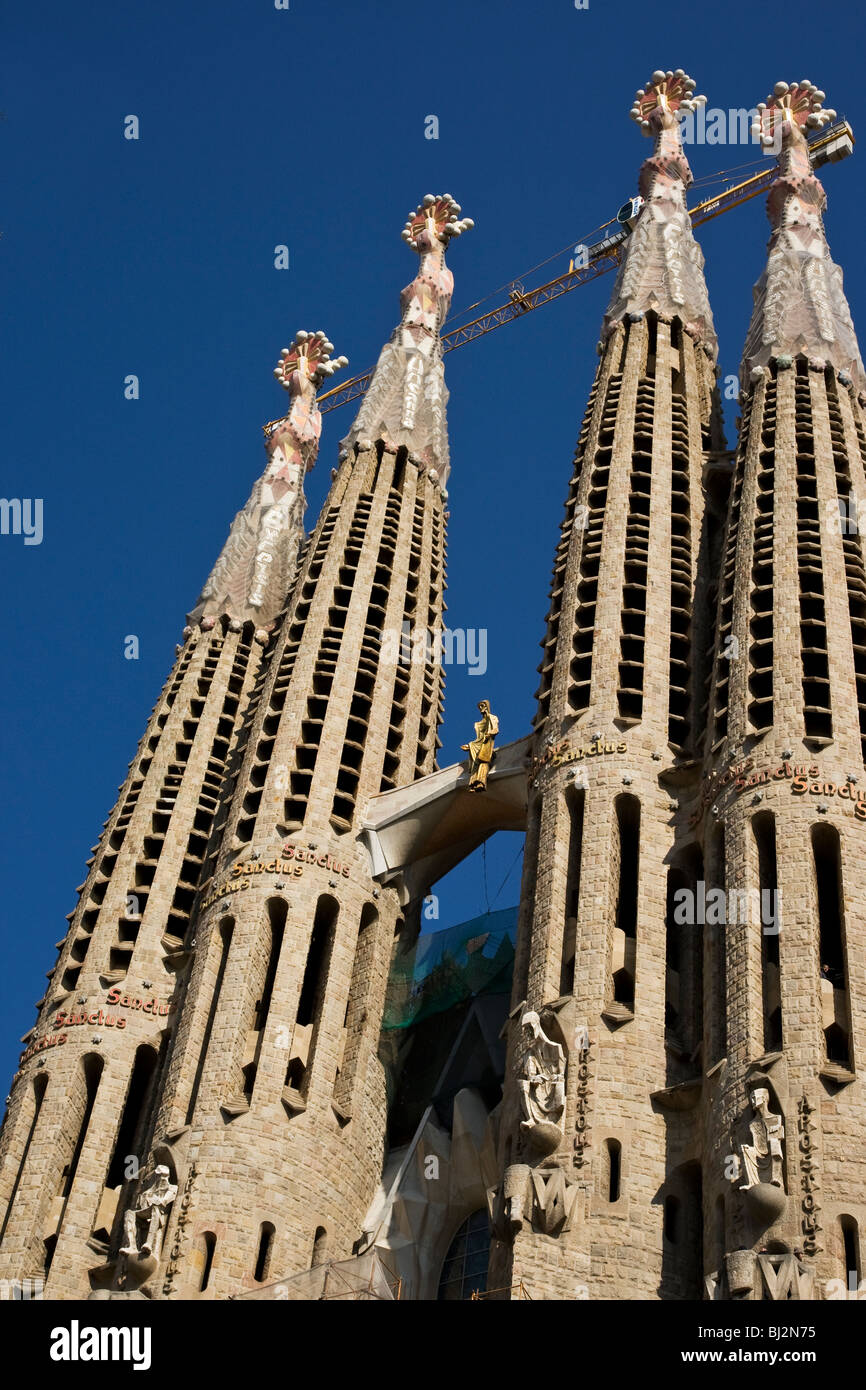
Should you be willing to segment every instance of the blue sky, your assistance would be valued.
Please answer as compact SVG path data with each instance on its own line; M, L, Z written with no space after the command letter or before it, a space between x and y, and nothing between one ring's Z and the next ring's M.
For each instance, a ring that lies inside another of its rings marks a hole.
M713 107L752 107L778 79L812 78L864 138L861 10L827 12L806 3L651 6L593 0L581 11L569 0L441 0L435 7L294 0L281 12L268 0L29 5L11 2L3 13L0 94L4 197L0 206L4 496L44 499L43 544L0 535L0 580L3 584L0 841L4 954L0 1071L10 1075L90 853L171 663L178 634L237 511L264 463L260 424L280 413L284 397L271 374L280 349L298 328L323 328L356 372L371 365L398 318L398 294L415 267L399 236L407 212L427 192L451 191L477 226L451 249L456 311L488 295L607 220L636 188L637 169L650 148L627 115L634 91L656 66L685 67ZM447 357L452 455L448 614L450 626L488 630L488 669L483 678L448 670L442 762L456 760L481 697L491 698L506 741L529 729L552 555L611 280L609 276ZM762 199L705 226L700 232L725 375L736 371L768 232ZM866 313L866 277L861 254L864 154L825 170L830 246L844 270L855 323ZM478 855L441 885L440 926L485 909L484 875ZM310 480L308 522L314 523L352 406L326 416L319 466ZM500 908L517 899L518 867L495 898L519 847L513 835L488 845L488 898ZM688 151L696 179L760 158L755 147L694 146ZM134 372L142 382L139 401L124 400L123 379ZM274 270L274 245L290 247L290 270ZM124 660L125 635L140 637L140 660ZM122 138L126 115L140 117L140 140ZM439 140L424 139L427 115L439 116ZM567 253L526 284L566 269Z

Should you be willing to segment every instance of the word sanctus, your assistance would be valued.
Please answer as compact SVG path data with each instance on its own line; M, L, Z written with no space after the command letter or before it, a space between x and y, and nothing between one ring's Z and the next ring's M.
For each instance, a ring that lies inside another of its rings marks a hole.
M803 795L808 792L813 795L836 796L843 800L850 800L854 805L854 817L862 821L866 820L866 789L857 790L852 784L846 782L838 785L832 782L811 781L805 777L794 778L791 789L793 795Z
M67 1035L63 1033L59 1035L45 1035L31 1043L19 1059L19 1066L23 1065L37 1053L52 1047L64 1045L67 1041Z
M549 746L543 754L531 760L529 775L534 776L536 772L547 766L557 767L589 757L613 753L624 753L628 750L625 742L613 743L593 738L588 746L570 746L567 740Z
M54 1021L54 1027L65 1028L83 1025L102 1026L112 1028L125 1029L128 1020L112 1014L103 1014L102 1009L89 1012L73 1013L58 1012Z
M283 847L283 852L289 859L293 858L297 861L325 868L344 877L349 878L349 866L337 860L327 853L318 853L311 847L298 846L288 841Z
M133 1010L139 1010L143 1013L150 1013L155 1016L165 1016L176 1012L177 1004L169 1002L164 1003L155 998L147 1001L122 993L118 987L110 990L107 996L107 1004Z

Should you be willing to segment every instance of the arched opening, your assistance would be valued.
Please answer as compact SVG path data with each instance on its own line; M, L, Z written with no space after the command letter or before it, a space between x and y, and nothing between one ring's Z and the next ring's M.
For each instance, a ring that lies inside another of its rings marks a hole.
M757 852L759 876L763 1022L764 1033L763 1043L766 1052L780 1051L783 1045L779 944L780 924L778 910L777 860L775 818L771 812L762 812L752 818L752 830Z
M362 910L344 1019L342 1061L337 1070L334 1088L334 1100L347 1116L351 1108L356 1073L360 1057L365 1023L368 1013L374 980L372 968L376 945L376 927L379 912L368 902Z
M104 1058L93 1054L87 1054L82 1057L70 1106L73 1116L70 1128L75 1135L74 1145L67 1161L62 1167L57 1196L63 1200L60 1215L54 1231L44 1239L44 1266L46 1277L49 1272L73 1187L80 1158L85 1142L104 1066Z
M825 824L812 827L812 843L819 926L821 1017L827 1061L847 1069L851 1067L849 1006L847 981L840 841L838 832L832 825Z
M327 1261L329 1253L329 1245L327 1228L320 1226L315 1230L311 1261L311 1268L316 1268Z
M49 1080L48 1073L42 1072L33 1079L32 1092L29 1103L32 1109L32 1116L20 1161L0 1231L0 1243L4 1237L27 1161Z
M258 969L261 977L260 992L255 1004L252 1031L254 1035L253 1055L244 1061L243 1069L243 1094L247 1102L251 1102L260 1060L276 974L282 949L288 906L283 898L274 898L267 901L267 920L264 942L264 951L258 962Z
M569 821L569 836L566 887L565 917L561 963L560 995L573 993L578 916L585 800L585 790L571 785L566 791L565 798Z
M699 1074L701 1065L703 1014L703 932L705 913L705 885L703 881L703 857L699 848L693 844L678 852L668 871L666 912L665 1039L668 1084L675 1084Z
M260 1234L254 1273L254 1277L257 1282L265 1282L269 1276L275 1233L275 1226L269 1222L263 1222L260 1227Z
M197 1267L199 1276L198 1280L199 1292L203 1292L209 1287L214 1261L216 1245L216 1236L214 1232L204 1230L196 1238L194 1246L193 1265Z
M617 1202L621 1195L621 1158L622 1150L620 1142L614 1139L609 1139L605 1141L606 1171L606 1190L607 1200L611 1203Z
M285 1085L305 1098L308 1093L317 1040L317 1034L324 1005L340 905L329 894L318 898L297 1010L290 1057L287 1066Z
M218 1009L222 991L234 926L234 919L229 916L220 921L215 938L216 962L216 974L211 1001L202 1040L194 1079L186 1112L186 1124L192 1124L215 1019Z
M849 1294L858 1292L861 1278L861 1267L858 1225L855 1219L847 1215L842 1215L840 1221L842 1239L846 1289Z
M487 1210L480 1209L468 1217L459 1227L449 1246L441 1271L437 1295L437 1301L470 1301L473 1294L486 1291L490 1244L490 1234Z
M136 1049L131 1077L112 1155L106 1177L106 1186L110 1188L120 1188L127 1177L136 1175L126 1172L128 1158L142 1162L143 1155L135 1155L134 1143L145 1109L152 1080L156 1070L158 1054L155 1048L145 1044Z
M613 1000L629 1010L634 1008L639 867L640 804L636 797L625 794L617 797L615 805L615 827L612 859L615 878L615 924L613 930L611 976Z
M125 1182L138 1177L139 1168L144 1160L144 1146L150 1107L155 1088L155 1079L159 1066L160 1053L152 1046L144 1044L137 1048L113 1150L106 1173L104 1190L94 1221L92 1239L109 1243L118 1210L122 1206L121 1193ZM166 1040L163 1039L162 1053L165 1054Z
M705 976L708 980L708 996L711 1001L708 1032L708 1050L707 1065L712 1066L727 1055L727 1010L726 941L724 920L719 920L719 914L708 911L705 939ZM726 851L724 826L718 826L710 833L707 860L707 894L716 889L726 894Z
M664 1300L697 1300L703 1297L704 1262L703 1249L703 1202L701 1169L697 1161L678 1165L670 1174L664 1192L662 1215L663 1248L662 1253L662 1275L659 1293Z

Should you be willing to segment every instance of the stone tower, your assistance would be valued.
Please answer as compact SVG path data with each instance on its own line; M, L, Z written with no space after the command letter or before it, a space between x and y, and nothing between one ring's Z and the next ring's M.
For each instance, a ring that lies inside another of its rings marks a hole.
M806 82L778 85L759 111L760 135L777 153L778 173L767 200L772 232L766 269L759 280L741 369L742 415L721 579L704 791L694 816L702 830L708 883L723 890L720 915L706 928L704 1137L704 1260L709 1296L731 1298L837 1297L861 1277L860 1233L866 1220L866 1124L858 1055L866 1033L863 849L866 830L866 573L859 508L866 497L866 381L839 269L831 259L823 228L824 190L810 167L806 133L836 114L822 110L823 94Z
M671 1179L691 1191L700 1178L687 1121L700 1087L700 1011L695 999L700 966L695 937L673 942L668 928L670 884L695 875L695 835L688 823L688 795L697 782L710 630L707 586L712 564L703 535L708 490L724 449L716 387L716 341L699 252L684 199L692 178L680 139L680 114L703 100L682 70L654 73L630 113L655 144L639 175L643 206L625 251L599 346L600 361L579 440L554 567L530 773L526 851L500 1141L501 1183L491 1196L494 1240L488 1286L507 1298L523 1283L534 1298L699 1296L701 1271L666 1253L662 1198Z
M291 349L284 350L277 373L291 395L290 413L268 430L266 468L232 530L183 634L185 639L97 845L46 990L12 1086L0 1151L0 1276L43 1281L48 1298L83 1297L91 1290L87 1272L107 1251L134 1172L127 1158L139 1154L156 1101L191 948L189 925L225 773L250 706L268 643L292 581L303 536L303 475L315 461L321 423L314 387L334 370L323 334L300 334Z
M402 320L382 352L358 418L341 448L339 468L300 565L201 887L194 919L194 959L151 1138L144 1183L157 1182L156 1169L179 1192L158 1245L149 1249L116 1230L103 1282L127 1292L143 1285L157 1298L222 1297L351 1252L382 1170L386 1112L384 1073L376 1051L392 948L404 914L396 886L378 887L357 834L369 798L434 770L441 702L441 665L402 661L403 633L442 630L448 454L440 332L454 284L444 255L448 240L470 226L451 197L427 197L406 223L404 238L421 259L417 276L402 294Z

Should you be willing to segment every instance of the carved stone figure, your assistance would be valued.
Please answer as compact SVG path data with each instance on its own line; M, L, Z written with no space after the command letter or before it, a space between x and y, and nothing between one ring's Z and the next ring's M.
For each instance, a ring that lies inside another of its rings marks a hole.
M158 1165L149 1184L140 1193L140 1205L127 1211L124 1218L124 1228L126 1243L120 1250L121 1254L138 1258L149 1257L159 1258L168 1209L177 1195L177 1185L170 1182L170 1169L165 1165ZM139 1228L144 1230L144 1237L139 1246Z
M492 1232L496 1238L511 1243L516 1235L523 1227L525 1221L531 1213L531 1168L525 1164L512 1164L505 1171L502 1184L488 1189L488 1209Z
M741 1190L747 1190L763 1182L780 1188L784 1187L782 1175L782 1142L784 1138L784 1126L782 1117L769 1110L769 1091L762 1087L754 1087L749 1094L755 1117L749 1126L753 1143L740 1145L741 1161L745 1174L746 1181L740 1184Z
M537 1169L532 1171L531 1177L534 1197L533 1216L536 1229L547 1235L556 1235L566 1232L570 1228L578 1192L578 1185L570 1180L560 1167L549 1169Z
M499 731L499 720L491 711L489 701L483 700L477 705L482 717L475 724L475 739L468 744L461 746L463 751L468 751L470 755L470 776L469 789L475 792L482 792L486 789L489 767L493 757L495 738Z
M520 1128L537 1147L549 1152L558 1147L562 1137L562 1121L565 1105L565 1060L562 1046L548 1038L542 1029L539 1016L535 1011L527 1011L521 1021L523 1043L519 1066L519 1088L525 1117Z

